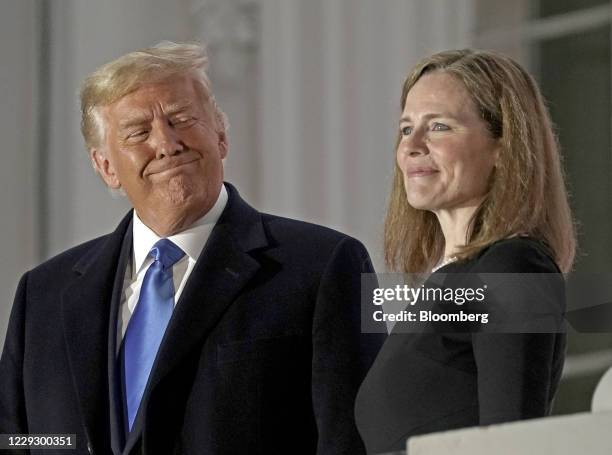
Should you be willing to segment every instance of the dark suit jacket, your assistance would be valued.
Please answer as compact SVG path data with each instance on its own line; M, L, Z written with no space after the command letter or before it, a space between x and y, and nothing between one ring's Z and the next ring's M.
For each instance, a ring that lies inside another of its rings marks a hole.
M394 330L385 343L361 387L356 402L357 423L369 454L382 453L405 449L407 438L416 435L478 425L487 425L515 420L547 416L560 379L564 361L566 338L565 333L398 333ZM529 300L534 294L550 300L550 307L564 306L564 297L559 270L543 243L527 238L513 238L499 241L483 251L475 258L443 267L439 272L448 274L519 273L527 274L546 273L560 277L561 293L556 292L559 288L541 290L512 286L513 279L500 283L496 293L511 295L514 305ZM548 280L532 282L535 286L548 284Z
M66 251L25 274L19 284L0 365L0 433L76 433L77 454L123 452L154 454L270 454L279 453L356 454L364 451L354 423L353 406L356 391L382 343L381 336L360 334L359 306L360 273L373 271L366 250L357 240L327 228L259 213L244 202L232 186L228 184L229 200L200 257L174 311L152 371L134 431L125 439L116 355L116 323L125 268L131 251L131 212L112 233Z

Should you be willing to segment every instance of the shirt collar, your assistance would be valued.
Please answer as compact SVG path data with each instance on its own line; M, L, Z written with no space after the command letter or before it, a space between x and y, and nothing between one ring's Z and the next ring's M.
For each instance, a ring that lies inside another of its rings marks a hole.
M200 254L209 237L211 232L222 213L227 203L228 197L227 190L223 184L218 197L212 208L203 216L197 220L187 229L168 237L169 239L183 250L190 259L196 262ZM155 232L145 225L134 210L133 217L133 273L137 274L145 262L150 250L157 241L161 239Z

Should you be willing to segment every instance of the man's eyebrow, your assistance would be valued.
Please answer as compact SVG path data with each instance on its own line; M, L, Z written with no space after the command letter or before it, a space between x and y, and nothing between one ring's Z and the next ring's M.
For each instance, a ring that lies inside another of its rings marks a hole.
M149 114L136 114L131 116L119 122L119 129L126 129L137 125L141 125L148 122L152 121L152 116Z
M180 112L185 110L189 108L193 105L193 101L179 101L181 102L174 103L169 105L164 108L164 111L166 115L172 115Z
M119 128L123 130L134 126L141 125L148 122L152 121L152 115L148 113L141 114L134 114L123 120L119 122ZM188 101L182 101L165 106L164 109L165 115L169 116L174 115L188 109L193 105L192 101L186 100Z

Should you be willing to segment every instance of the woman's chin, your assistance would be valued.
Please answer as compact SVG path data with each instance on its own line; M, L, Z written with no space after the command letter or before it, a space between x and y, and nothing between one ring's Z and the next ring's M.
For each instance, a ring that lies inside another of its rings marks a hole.
M407 199L409 205L413 208L419 210L425 210L430 211L434 208L431 200L427 198L419 197L412 197L408 196Z

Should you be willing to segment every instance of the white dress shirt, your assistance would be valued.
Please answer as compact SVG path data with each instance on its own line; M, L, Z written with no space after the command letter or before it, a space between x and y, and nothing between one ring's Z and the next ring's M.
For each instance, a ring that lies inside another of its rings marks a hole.
M118 353L130 319L138 302L141 288L146 271L154 260L149 253L154 244L161 238L141 221L134 210L133 223L133 240L131 260L126 268L119 314L117 332L117 351ZM175 306L178 301L188 279L215 225L226 205L228 197L226 188L223 184L215 205L210 210L187 229L169 237L168 238L185 252L185 256L175 263L172 268L175 293L174 300Z

